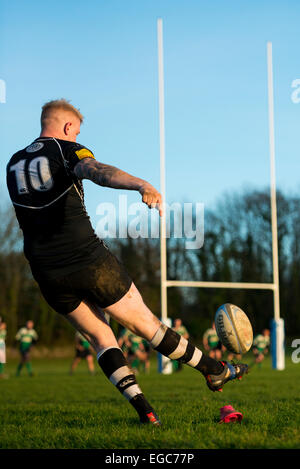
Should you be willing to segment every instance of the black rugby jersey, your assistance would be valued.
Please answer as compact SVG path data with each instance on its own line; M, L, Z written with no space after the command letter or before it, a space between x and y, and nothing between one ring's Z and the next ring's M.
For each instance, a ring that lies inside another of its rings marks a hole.
M44 274L65 275L85 267L103 254L103 242L96 236L85 208L82 182L73 173L74 166L84 157L94 157L93 153L85 147L77 143L48 137L40 137L24 149L14 154L7 165L7 184L10 196L13 203L18 221L24 236L24 253L30 264L34 274Z

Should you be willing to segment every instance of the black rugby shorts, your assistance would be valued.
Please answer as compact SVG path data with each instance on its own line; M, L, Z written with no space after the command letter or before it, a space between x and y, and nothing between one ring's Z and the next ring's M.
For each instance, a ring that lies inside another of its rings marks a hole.
M131 279L122 263L107 249L107 254L103 259L103 256L88 266L82 269L64 276L58 276L54 278L45 274L35 274L34 276L47 303L58 313L65 315L76 309L82 301L90 302L98 305L103 309L119 301L128 291L132 283Z
M88 349L81 350L77 349L76 348L76 352L75 354L76 358L86 358L91 355L92 355L92 352Z

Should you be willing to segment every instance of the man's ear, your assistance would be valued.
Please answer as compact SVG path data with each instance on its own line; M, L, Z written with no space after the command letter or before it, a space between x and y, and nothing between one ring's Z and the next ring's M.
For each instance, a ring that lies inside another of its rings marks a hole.
M67 135L69 134L71 126L72 126L72 122L67 122L64 127L64 134Z

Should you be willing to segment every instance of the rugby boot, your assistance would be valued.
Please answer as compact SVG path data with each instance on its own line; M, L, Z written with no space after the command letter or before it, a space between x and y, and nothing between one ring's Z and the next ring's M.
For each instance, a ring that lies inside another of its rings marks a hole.
M217 391L221 392L225 384L229 381L236 379L241 380L243 375L248 373L248 365L244 364L237 364L226 362L220 362L224 367L223 371L219 374L210 374L205 376L207 385L213 392Z

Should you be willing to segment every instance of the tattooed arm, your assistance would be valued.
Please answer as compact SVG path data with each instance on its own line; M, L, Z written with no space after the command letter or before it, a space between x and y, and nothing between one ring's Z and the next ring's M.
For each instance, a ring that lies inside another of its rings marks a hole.
M144 180L133 176L115 167L101 163L92 158L85 158L76 164L74 170L74 174L80 179L88 179L99 185L119 189L134 190L139 191L142 196L142 201L148 205L151 208L155 206L159 211L160 215L162 215L162 209L161 207L162 201L160 193L149 183Z

